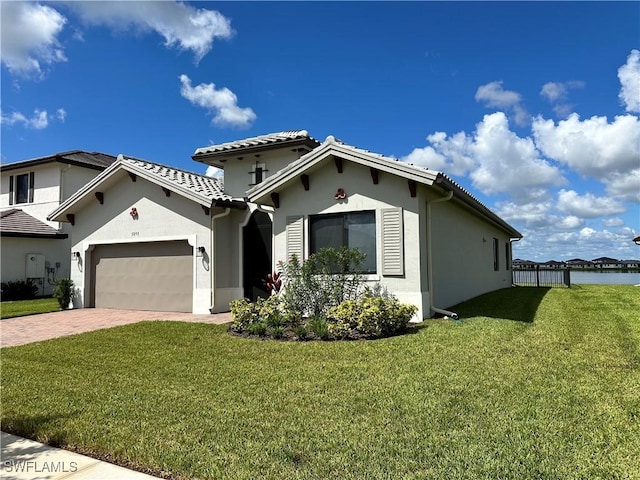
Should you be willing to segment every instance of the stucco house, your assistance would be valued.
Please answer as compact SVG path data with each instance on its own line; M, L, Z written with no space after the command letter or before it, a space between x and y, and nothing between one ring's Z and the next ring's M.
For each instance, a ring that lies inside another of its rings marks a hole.
M72 258L71 276L78 288L75 306L187 311L195 313L225 311L233 298L265 296L263 278L294 253L303 260L324 246L356 246L367 254L364 266L366 281L381 283L401 300L419 307L418 318L428 317L452 305L488 291L511 286L511 241L522 235L441 172L421 168L350 146L330 137L320 143L303 130L276 133L197 149L192 157L195 161L224 169L224 181L146 161L123 156L49 215L50 221L71 222Z
M0 204L1 266L1 282L32 279L39 288L39 294L48 295L52 293L56 279L69 277L71 242L69 236L70 228L68 224L47 220L47 215L80 188L115 161L115 157L104 153L75 150L1 165Z

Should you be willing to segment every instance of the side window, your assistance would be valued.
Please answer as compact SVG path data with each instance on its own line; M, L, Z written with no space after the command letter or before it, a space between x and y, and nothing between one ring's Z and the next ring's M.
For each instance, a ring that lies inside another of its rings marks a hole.
M34 200L34 172L20 174L9 177L10 187L9 204L17 204L32 203Z
M251 177L251 182L248 186L253 186L262 183L266 177L266 172L268 171L266 168L266 164L256 162L253 169L250 173Z
M309 225L310 235L310 254L315 253L325 247L338 248L344 246L350 248L357 248L366 255L365 259L362 265L363 273L376 273L376 220L374 211L363 211L340 214L328 214L311 216Z
M505 242L505 269L508 270L510 269L511 261L511 246L510 242Z
M497 238L493 238L493 267L494 271L498 271L499 269L499 241Z

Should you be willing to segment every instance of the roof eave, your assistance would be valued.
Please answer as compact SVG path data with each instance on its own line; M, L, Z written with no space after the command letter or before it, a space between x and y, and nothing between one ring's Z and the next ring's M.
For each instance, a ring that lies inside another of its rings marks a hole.
M217 160L236 158L243 155L259 153L272 150L277 150L283 148L289 148L297 146L305 146L312 150L318 147L321 144L316 140L307 136L306 138L300 138L284 140L267 144L256 145L233 148L211 152L197 152L191 158L195 161L220 168L224 168L224 162Z

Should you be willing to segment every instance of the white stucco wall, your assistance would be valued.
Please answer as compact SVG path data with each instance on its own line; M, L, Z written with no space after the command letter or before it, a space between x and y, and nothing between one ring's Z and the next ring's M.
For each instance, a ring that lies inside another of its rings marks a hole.
M30 254L37 254L44 255L45 261L53 271L45 271L44 278L34 279L34 283L38 285L39 289L38 295L52 295L56 279L69 278L70 261L69 246L71 242L67 239L45 239L14 237L2 237L0 250L1 258L2 282L26 280L26 257Z
M243 197L249 188L252 181L252 176L249 172L253 171L256 164L256 162L265 164L268 171L264 173L264 178L272 176L278 171L301 156L302 152L294 152L290 149L278 149L270 151L262 152L257 156L253 154L243 154L241 161L237 157L230 157L224 164L224 186L226 194L236 197Z
M511 270L507 268L505 253L505 243L509 243L509 236L500 229L485 221L474 212L466 208L456 201L437 203L431 205L432 225L432 241L434 285L432 291L434 306L438 308L447 308L456 304L487 292L511 286ZM493 237L498 238L498 271L494 271L493 254Z
M80 307L89 302L91 262L91 250L95 245L104 244L177 240L187 240L194 249L193 266L194 270L193 287L193 313L208 313L212 303L211 293L212 277L216 267L210 259L208 266L197 254L197 247L204 246L208 257L212 257L212 238L210 226L210 216L206 215L200 205L173 192L168 198L160 187L139 177L135 183L131 181L127 173L121 171L116 178L104 192L104 204L102 205L91 195L86 203L75 213L75 225L72 229L72 251L80 251L80 259L71 261L71 277L77 287L77 300L73 306ZM138 210L138 219L133 219L129 212L133 206Z

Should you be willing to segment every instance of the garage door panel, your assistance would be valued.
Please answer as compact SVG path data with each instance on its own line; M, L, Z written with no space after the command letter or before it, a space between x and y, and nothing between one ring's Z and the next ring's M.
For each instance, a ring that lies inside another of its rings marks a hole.
M193 278L193 265L192 248L186 241L182 242L174 241L136 244L102 245L95 248L93 253L94 307L188 312L192 312Z

